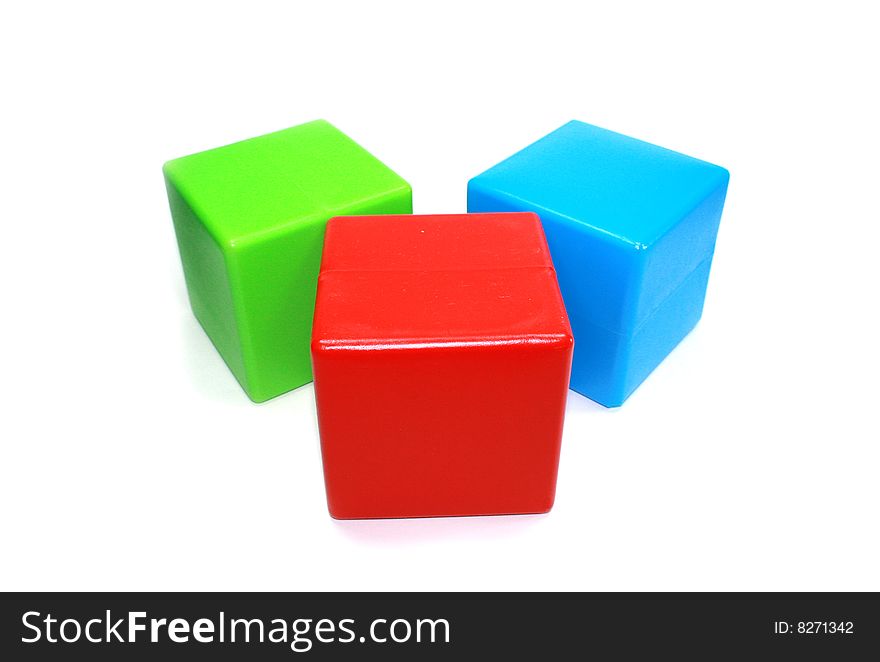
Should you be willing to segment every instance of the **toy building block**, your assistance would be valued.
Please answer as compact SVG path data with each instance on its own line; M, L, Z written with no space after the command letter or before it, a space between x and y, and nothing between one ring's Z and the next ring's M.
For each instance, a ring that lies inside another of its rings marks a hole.
M606 406L619 406L685 336L701 317L716 237L729 179L727 170L693 158L574 120L468 182L468 211L472 212L533 211L541 216L576 342L570 388Z
M539 218L533 214L353 217L329 220L318 287L312 345L316 396L328 505L332 517L344 519L542 513L553 505L573 339Z
M326 121L317 121L171 161L164 165L165 180L192 311L251 400L261 402L311 381L309 345L317 279L326 220L340 214L411 213L411 186L360 146Z

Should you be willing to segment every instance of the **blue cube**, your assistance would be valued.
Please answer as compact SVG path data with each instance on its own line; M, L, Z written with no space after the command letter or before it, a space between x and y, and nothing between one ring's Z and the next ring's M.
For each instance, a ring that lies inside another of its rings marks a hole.
M701 317L710 268L729 177L724 168L582 122L572 121L468 182L468 212L532 211L538 214L542 220L575 339L571 388L605 406L619 406L696 324Z

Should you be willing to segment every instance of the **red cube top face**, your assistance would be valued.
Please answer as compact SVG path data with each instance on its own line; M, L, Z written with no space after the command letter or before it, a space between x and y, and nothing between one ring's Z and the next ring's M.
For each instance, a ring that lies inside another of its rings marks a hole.
M553 503L573 340L539 218L531 212L437 216L338 217L328 222L313 326L312 353L327 495L331 514L338 518L412 517L547 512Z
M539 218L531 213L461 215L340 217L328 222L320 278L333 297L321 302L321 310L316 312L313 338L324 347L442 343L569 342L570 329Z

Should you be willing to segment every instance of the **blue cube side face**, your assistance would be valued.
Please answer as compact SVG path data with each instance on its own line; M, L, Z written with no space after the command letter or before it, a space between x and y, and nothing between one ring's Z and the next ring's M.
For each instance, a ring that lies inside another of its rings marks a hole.
M711 261L714 255L715 244L727 190L727 172L723 171L718 186L706 194L692 210L678 218L665 234L643 249L645 268L636 305L635 320L640 324L681 287L683 282L695 271Z
M631 336L611 332L596 325L570 317L573 333L576 340L570 385L572 389L607 407L619 407L689 332L700 319L710 266L707 262L694 271L674 294Z
M579 122L571 122L474 179L468 185L468 212L533 211L541 217L575 338L571 387L605 406L619 406L694 326L701 316L718 226L727 189L728 173L723 168Z

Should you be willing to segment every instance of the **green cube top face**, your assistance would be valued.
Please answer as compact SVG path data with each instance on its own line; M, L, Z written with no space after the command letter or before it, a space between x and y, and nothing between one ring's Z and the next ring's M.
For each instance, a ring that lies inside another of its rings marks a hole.
M326 220L341 215L412 213L411 188L406 182L359 145L326 121L321 120L167 162L163 169L188 292L194 314L250 398L261 402L311 381L309 347L317 281Z
M165 175L192 207L218 242L231 245L264 234L286 229L289 225L334 217L340 210L411 192L408 184L371 154L328 122L319 120L291 128L170 161L164 167Z

